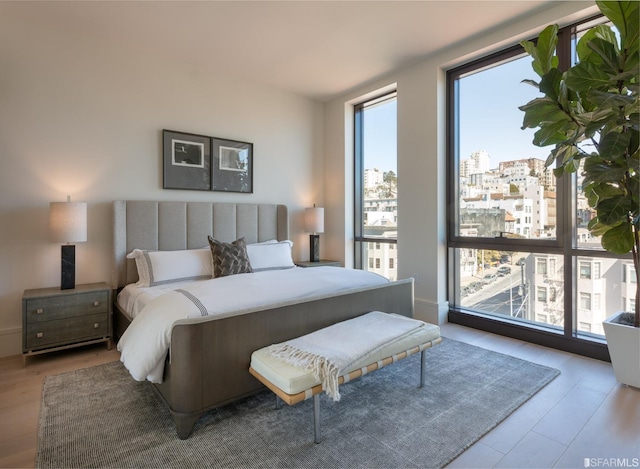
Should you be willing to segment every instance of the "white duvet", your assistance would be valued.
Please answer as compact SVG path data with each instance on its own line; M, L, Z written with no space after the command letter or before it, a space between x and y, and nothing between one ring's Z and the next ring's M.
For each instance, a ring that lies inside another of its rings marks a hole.
M242 274L208 280L195 281L187 285L180 283L176 288L152 299L145 305L129 326L118 343L118 349L121 353L121 360L135 380L148 380L155 383L162 383L165 359L169 350L172 326L178 320L211 316L223 318L305 299L312 299L344 291L389 283L387 279L374 273L358 270L329 267L297 268Z

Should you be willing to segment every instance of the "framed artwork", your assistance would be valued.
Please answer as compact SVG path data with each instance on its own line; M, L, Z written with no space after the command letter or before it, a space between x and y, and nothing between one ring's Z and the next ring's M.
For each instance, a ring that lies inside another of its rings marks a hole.
M170 189L212 190L211 163L211 137L168 130L163 130L163 188Z
M253 193L253 144L251 143L230 140L211 137L212 161L211 167L213 191Z

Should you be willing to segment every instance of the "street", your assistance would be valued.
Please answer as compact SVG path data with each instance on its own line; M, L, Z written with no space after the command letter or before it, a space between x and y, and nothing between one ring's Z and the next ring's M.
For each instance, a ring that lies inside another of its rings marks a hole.
M498 277L496 281L485 285L478 291L469 295L461 301L464 306L482 311L516 317L525 317L523 305L523 297L518 293L523 293L521 287L521 273L519 269L506 276L502 277Z

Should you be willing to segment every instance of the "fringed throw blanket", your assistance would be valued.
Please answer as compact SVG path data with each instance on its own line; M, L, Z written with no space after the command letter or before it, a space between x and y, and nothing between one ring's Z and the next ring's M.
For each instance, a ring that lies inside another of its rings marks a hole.
M316 379L321 382L324 391L336 401L340 400L338 378L356 362L376 352L389 344L410 334L419 328L425 326L424 322L400 316L374 311L353 319L341 322L312 333L278 344L271 345L268 350L270 354L290 364L312 370Z

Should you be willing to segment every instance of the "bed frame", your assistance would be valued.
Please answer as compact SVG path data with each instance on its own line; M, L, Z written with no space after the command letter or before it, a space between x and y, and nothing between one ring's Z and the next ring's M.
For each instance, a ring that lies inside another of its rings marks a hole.
M208 411L264 389L263 385L249 373L251 353L265 346L294 338L374 310L397 313L413 318L413 278L378 286L351 290L332 296L319 297L311 301L298 301L220 319L207 317L177 321L172 328L170 353L165 364L163 384L152 384L171 411L180 440L188 438L197 419ZM114 224L113 228L114 264L112 284L116 291L138 279L135 261L126 258L126 254L135 248L150 250L173 250L206 247L208 234L227 243L243 236L250 243L276 239L290 239L287 206L271 204L239 204L196 202L141 201L115 201L113 205ZM114 303L114 335L120 338L132 319Z

